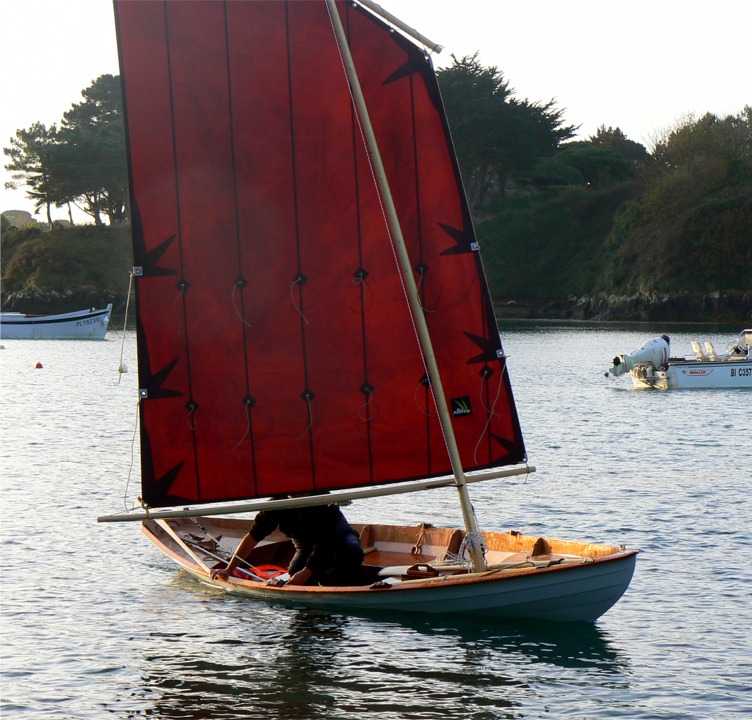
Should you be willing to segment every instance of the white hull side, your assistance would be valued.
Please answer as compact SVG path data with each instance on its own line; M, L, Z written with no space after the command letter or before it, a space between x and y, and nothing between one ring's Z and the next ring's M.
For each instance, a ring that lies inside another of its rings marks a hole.
M664 390L671 389L714 389L737 388L752 388L752 362L746 360L705 362L689 360L685 362L671 363L666 370L658 370L635 368L631 373L634 386L643 388L647 387Z
M56 315L38 316L29 316L19 313L1 313L0 318L0 338L5 339L79 339L100 340L105 338L112 308L111 304L104 309L93 309Z

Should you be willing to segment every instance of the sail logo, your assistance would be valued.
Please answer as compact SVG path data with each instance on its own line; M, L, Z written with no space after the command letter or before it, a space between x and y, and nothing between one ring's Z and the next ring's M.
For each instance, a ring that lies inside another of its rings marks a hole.
M472 411L469 396L466 396L458 398L451 398L451 407L452 415L456 416L462 416L471 415Z

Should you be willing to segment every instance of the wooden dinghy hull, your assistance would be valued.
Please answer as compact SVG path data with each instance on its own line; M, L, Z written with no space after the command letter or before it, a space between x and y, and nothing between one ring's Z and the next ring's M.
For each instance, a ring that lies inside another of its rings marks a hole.
M529 619L553 621L595 622L621 598L629 585L635 568L637 551L609 546L546 539L548 553L533 555L538 538L517 533L485 533L489 570L477 573L460 571L456 565L445 568L435 562L453 545L456 552L463 533L452 529L392 526L355 526L361 533L366 554L363 586L341 587L273 585L259 580L231 577L228 582L210 579L209 569L223 564L249 526L249 521L201 518L200 523L190 519L148 520L141 527L151 542L181 567L203 583L222 590L267 601L353 612L428 613L435 614L480 615L503 619ZM256 548L249 561L260 564L275 563L284 565L290 557L290 542L277 533Z

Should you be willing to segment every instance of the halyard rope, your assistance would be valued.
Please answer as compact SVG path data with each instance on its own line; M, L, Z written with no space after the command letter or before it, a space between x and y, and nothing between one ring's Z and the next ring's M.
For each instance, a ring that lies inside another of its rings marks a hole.
M130 301L134 275L132 271L130 274L128 292L127 296L121 344L120 353L120 357L118 367L118 384L119 384L124 371L123 366L124 347L127 323L129 312Z
M134 427L131 442L131 455L130 460L123 497L124 507L127 513L136 508L135 505L129 508L127 501L128 490L135 460L135 445L139 422L139 408L141 400L136 403L136 411Z

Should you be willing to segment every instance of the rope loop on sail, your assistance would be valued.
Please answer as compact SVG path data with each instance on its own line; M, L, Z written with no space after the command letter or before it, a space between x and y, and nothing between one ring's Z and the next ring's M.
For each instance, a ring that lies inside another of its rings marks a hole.
M233 452L240 447L251 433L251 409L253 406L254 402L252 398L249 397L244 400L244 407L246 418L246 429L244 434L238 442L232 449Z
M192 400L185 404L185 409L187 414L186 419L188 427L192 432L195 432L197 428L196 421L196 412L198 408L198 404Z
M432 404L429 402L426 407L421 407L419 396L422 388L425 393L427 387L430 394L430 382L427 375L416 385L414 396L414 401L420 413L426 417L439 417L437 412L431 412L431 408ZM435 405L433 405L434 409Z
M425 273L428 268L422 261L415 268L419 275L419 280L418 278L417 285L418 289L421 300L421 307L425 314L435 313L436 309L427 308L423 301L423 284L425 277Z
M307 403L308 425L302 433L297 437L300 439L307 435L312 429L314 424L314 420L312 402L314 395L310 390L306 390L301 394L301 398Z
M364 403L358 408L357 413L358 419L362 422L369 422L376 419L377 413L372 413L370 407L373 401L373 389L369 384L365 384L361 387L361 391L364 395L366 399Z
M373 185L384 225L384 229L388 238L406 304L410 306L409 292L402 274L394 237L389 221L385 200L378 178L373 156L368 143L362 120L359 113L355 111L353 116L365 153ZM339 41L336 42L341 65L353 108L357 108L357 102L347 70L346 63ZM427 365L422 345L419 338L419 333L411 311L409 315L423 364L427 372ZM337 33L331 13L332 8L327 4L333 33L336 39Z
M478 465L478 451L483 440L489 430L491 422L496 413L495 409L501 396L501 391L503 383L503 378L506 371L506 363L503 363L501 374L499 378L497 390L490 407L487 407L484 396L484 392L488 386L488 381L491 376L490 372L481 374L479 396L481 407L487 412L487 418L474 449L474 460Z
M300 288L306 279L302 274L298 274L293 280L290 287L290 293L292 306L295 312L297 312L305 323L306 325L310 324L303 312L295 297L294 291L296 286Z
M367 272L362 269L355 273L352 279L352 285L360 292L360 311L368 313L372 304L372 296L366 280Z
M243 316L240 309L237 304L236 297L236 293L238 289L245 287L246 282L240 278L233 283L231 297L233 308L238 318L243 324L249 328L252 328L252 326Z

